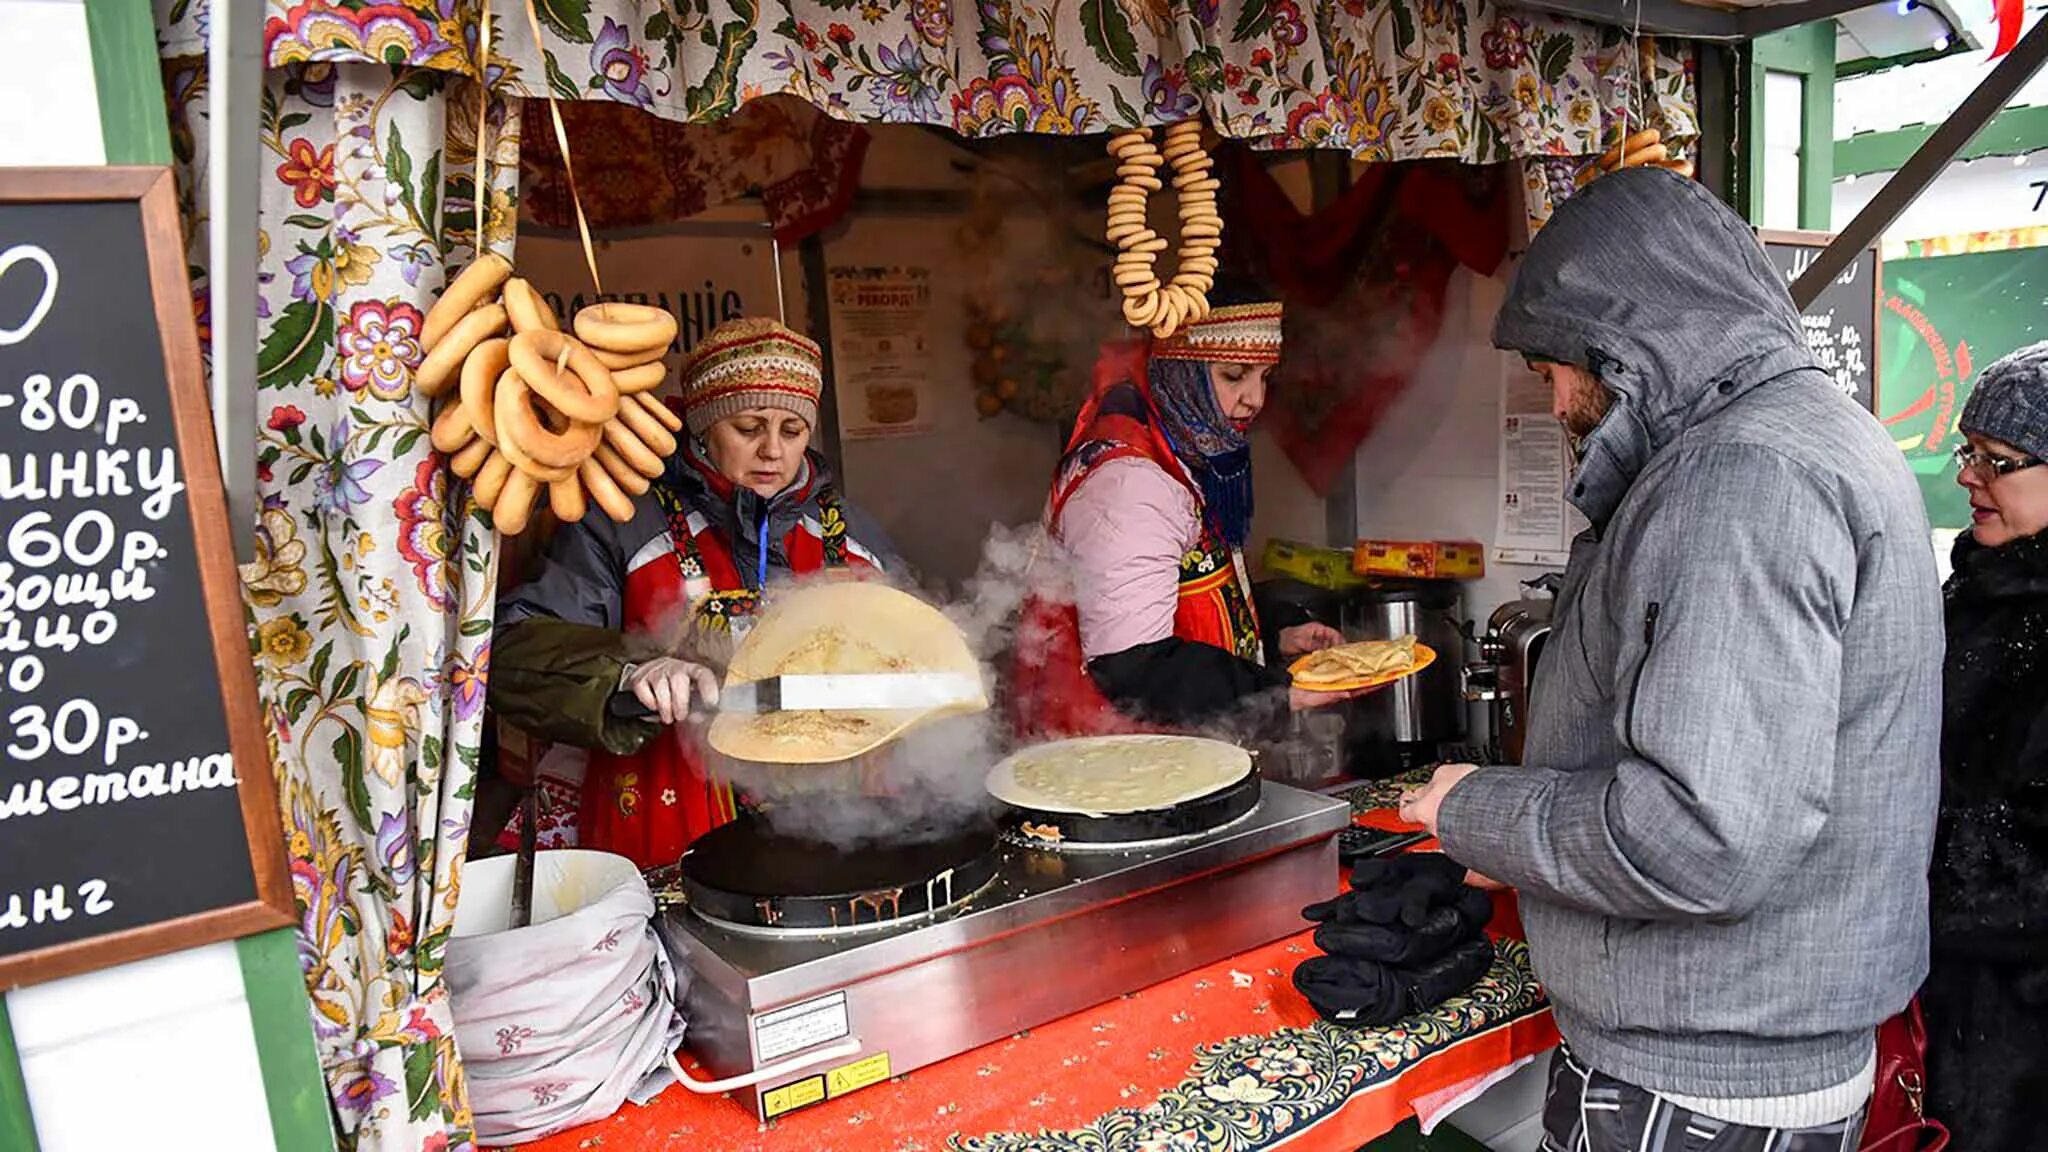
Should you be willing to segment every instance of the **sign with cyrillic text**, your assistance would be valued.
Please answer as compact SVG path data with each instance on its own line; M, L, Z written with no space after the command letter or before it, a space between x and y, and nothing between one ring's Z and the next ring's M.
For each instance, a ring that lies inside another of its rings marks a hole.
M288 924L290 903L271 768L263 739L169 170L167 169L0 170L0 990Z

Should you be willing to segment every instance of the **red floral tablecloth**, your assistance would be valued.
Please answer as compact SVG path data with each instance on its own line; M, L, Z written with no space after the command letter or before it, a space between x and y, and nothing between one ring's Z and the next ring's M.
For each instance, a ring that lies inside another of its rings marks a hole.
M611 1148L786 1152L869 1149L891 1152L1169 1152L1260 1152L1285 1142L1288 1152L1351 1152L1412 1116L1417 1101L1552 1048L1559 1038L1530 965L1511 894L1500 895L1493 925L1497 957L1490 975L1467 994L1390 1029L1345 1029L1320 1021L1290 983L1293 967L1315 951L1307 933L1251 951L873 1087L762 1124L736 1101L672 1088L649 1104L526 1147L542 1152ZM1365 788L1354 797L1362 822L1393 827L1383 788Z

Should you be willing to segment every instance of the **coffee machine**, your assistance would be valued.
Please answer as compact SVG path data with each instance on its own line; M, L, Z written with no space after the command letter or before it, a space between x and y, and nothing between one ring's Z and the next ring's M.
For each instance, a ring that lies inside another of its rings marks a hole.
M1497 764L1520 764L1527 735L1536 671L1550 636L1557 587L1562 579L1556 573L1523 583L1532 595L1502 605L1491 615L1485 634L1478 638L1480 660L1464 669L1464 699L1469 702L1486 704L1491 730L1490 759Z

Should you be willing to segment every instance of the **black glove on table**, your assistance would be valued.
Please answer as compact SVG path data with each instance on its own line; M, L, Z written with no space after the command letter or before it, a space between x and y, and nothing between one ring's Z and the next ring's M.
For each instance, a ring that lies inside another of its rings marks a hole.
M1467 868L1439 852L1418 852L1361 860L1354 865L1350 881L1353 892L1399 893L1398 914L1400 921L1416 927L1426 920L1431 909L1453 903L1464 886Z
M1481 937L1493 911L1493 901L1484 891L1463 887L1452 904L1432 909L1424 923L1416 927L1348 921L1340 918L1327 921L1315 931L1314 942L1323 952L1348 959L1411 966L1440 958L1465 940Z
M1465 942L1439 960L1414 968L1396 968L1370 961L1351 960L1335 956L1312 957L1298 966L1293 975L1294 984L1320 1016L1333 1023L1357 1027L1383 1027L1434 1007L1472 987L1489 972L1495 953L1491 941L1483 937Z

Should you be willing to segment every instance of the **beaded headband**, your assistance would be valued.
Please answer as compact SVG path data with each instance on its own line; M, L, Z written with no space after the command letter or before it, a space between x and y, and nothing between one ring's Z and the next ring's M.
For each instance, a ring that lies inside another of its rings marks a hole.
M1276 302L1224 306L1216 308L1207 316L1189 324L1170 338L1155 341L1151 354L1154 358L1184 361L1265 365L1277 364L1281 357L1283 305Z

